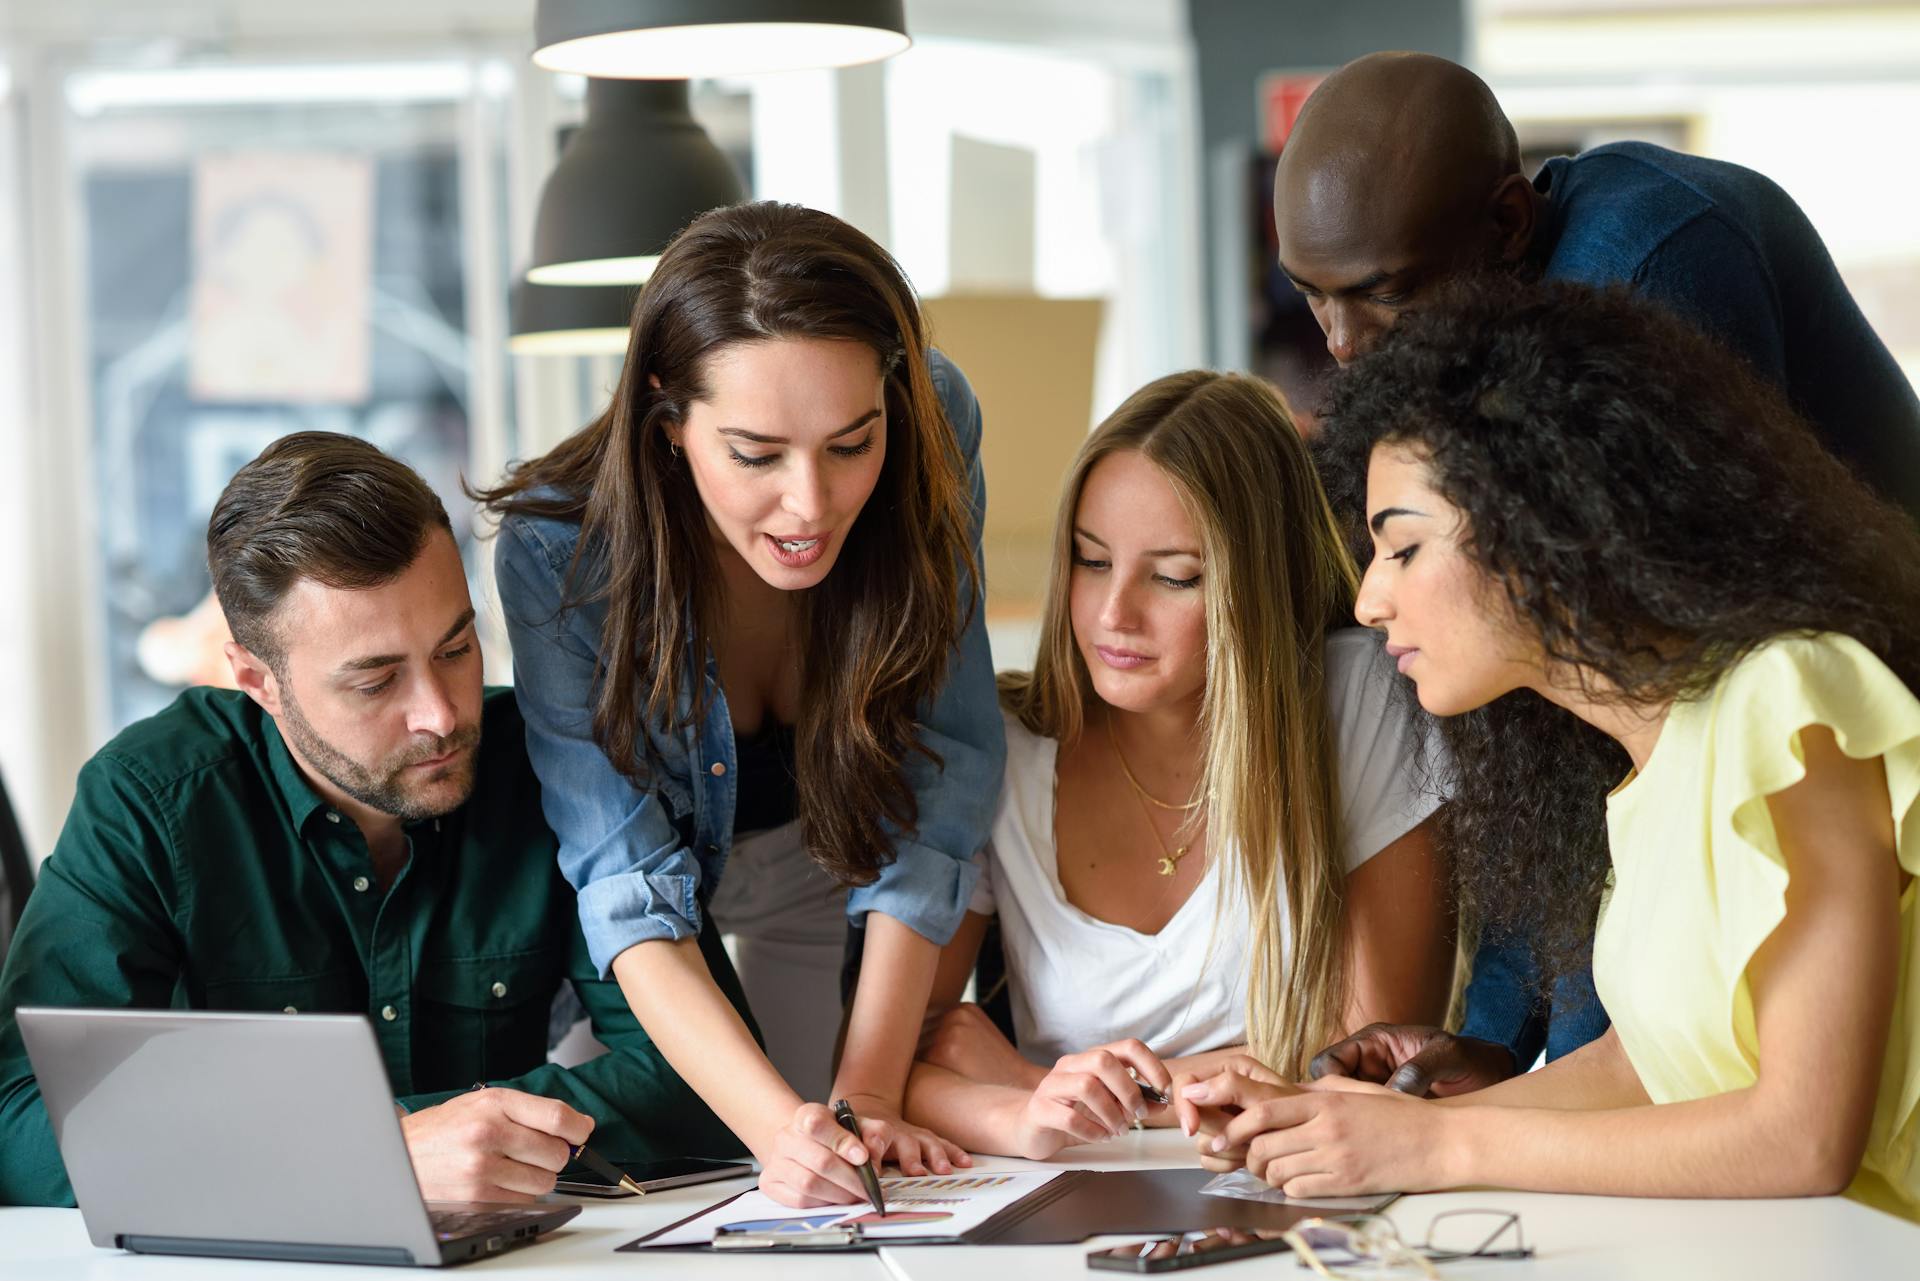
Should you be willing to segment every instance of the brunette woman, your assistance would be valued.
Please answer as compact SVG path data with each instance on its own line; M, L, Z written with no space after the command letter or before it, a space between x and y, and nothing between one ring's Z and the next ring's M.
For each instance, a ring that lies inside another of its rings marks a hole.
M999 784L1004 750L979 604L980 410L961 373L930 348L915 296L886 251L844 221L804 208L759 202L701 216L670 245L637 303L625 366L610 406L598 420L481 497L504 518L496 561L533 761L595 961L619 981L638 1018L674 1066L763 1163L762 1188L795 1206L863 1199L857 1164L882 1155L914 1174L966 1162L961 1150L899 1120L899 1103L939 952L963 917ZM843 915L865 922L863 967L829 1092ZM747 997L777 1061L770 1061L743 1015L718 933L735 934ZM858 1138L837 1127L823 1100L846 1097L865 1124Z

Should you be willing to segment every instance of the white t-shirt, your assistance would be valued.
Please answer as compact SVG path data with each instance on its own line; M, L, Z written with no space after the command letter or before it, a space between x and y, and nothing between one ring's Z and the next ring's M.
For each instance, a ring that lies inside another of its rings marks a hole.
M1164 1057L1192 1054L1245 1042L1249 925L1247 911L1218 912L1225 877L1219 859L1209 866L1191 896L1156 935L1094 918L1068 902L1059 879L1054 829L1057 741L1034 734L1008 714L1005 782L970 910L999 916L1018 1048L1027 1059L1049 1066L1063 1055L1126 1037L1138 1037ZM1389 704L1394 671L1377 632L1350 627L1327 638L1327 694L1337 762L1343 861L1349 873L1423 820L1440 803L1412 777L1413 742L1404 711Z

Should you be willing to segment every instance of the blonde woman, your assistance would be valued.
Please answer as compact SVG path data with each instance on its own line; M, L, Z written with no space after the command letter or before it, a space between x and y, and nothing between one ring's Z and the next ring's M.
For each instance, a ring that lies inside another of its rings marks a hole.
M1067 1145L1110 1138L1143 1117L1170 1124L1170 1111L1149 1105L1128 1073L1165 1090L1176 1073L1207 1073L1243 1051L1287 1075L1299 1075L1308 1051L1373 1020L1440 1020L1449 991L1452 939L1447 879L1423 822L1436 804L1415 782L1408 719L1389 703L1392 669L1375 636L1338 624L1350 616L1355 580L1325 498L1284 405L1264 383L1238 376L1189 371L1139 390L1088 438L1065 485L1036 670L1000 678L1008 751L1004 789L970 911L942 958L932 999L947 1007L908 1082L907 1116L972 1150L1045 1159ZM956 1006L991 915L1001 920L1018 1050L973 1005Z

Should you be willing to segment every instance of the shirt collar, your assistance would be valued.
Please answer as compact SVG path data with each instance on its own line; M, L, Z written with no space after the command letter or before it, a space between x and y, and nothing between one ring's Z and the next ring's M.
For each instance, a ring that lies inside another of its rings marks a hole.
M1536 271L1543 270L1551 258L1563 231L1564 213L1554 191L1558 165L1555 160L1549 160L1539 171L1533 181L1534 188L1543 198L1538 207L1536 228L1527 252L1528 263Z
M263 713L264 727L272 778L282 797L296 830L303 830L314 814L330 807L327 801L315 790L291 755L278 726L277 719Z

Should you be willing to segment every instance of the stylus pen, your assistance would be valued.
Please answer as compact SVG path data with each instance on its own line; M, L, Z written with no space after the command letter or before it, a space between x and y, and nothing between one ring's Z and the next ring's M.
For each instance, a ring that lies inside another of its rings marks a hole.
M884 1216L887 1212L875 1161L869 1148L869 1160L859 1167L865 1190L876 1213ZM847 1100L841 1099L833 1104L832 1109L836 1122L864 1143L858 1121Z
M642 1186L614 1165L584 1145L570 1146L570 1156L582 1162L597 1174L636 1196L643 1196L647 1193Z
M570 1159L576 1159L582 1162L602 1178L614 1183L622 1189L636 1196L646 1196L646 1190L617 1167L583 1144L569 1146ZM486 1081L476 1081L469 1088L469 1092L489 1089Z

